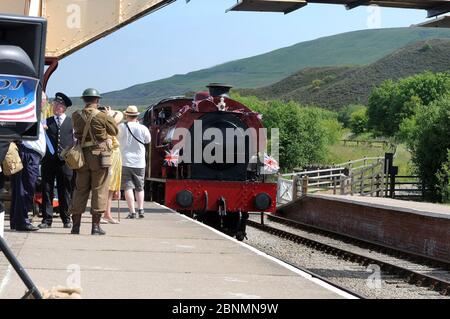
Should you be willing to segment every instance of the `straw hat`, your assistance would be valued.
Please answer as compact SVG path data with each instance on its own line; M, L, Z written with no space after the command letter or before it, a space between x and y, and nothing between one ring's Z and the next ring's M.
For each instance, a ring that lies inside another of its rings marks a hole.
M122 112L118 111L111 110L111 117L115 120L116 124L120 124L123 121L124 115Z
M128 106L125 112L124 111L125 115L132 116L137 116L141 113L138 110L137 106L133 105L129 105L131 106Z

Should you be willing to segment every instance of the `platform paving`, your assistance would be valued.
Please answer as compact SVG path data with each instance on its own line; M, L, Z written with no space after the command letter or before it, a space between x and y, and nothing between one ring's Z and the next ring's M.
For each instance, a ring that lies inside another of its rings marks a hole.
M90 236L90 219L87 215L83 220L80 235L70 235L68 230L62 228L62 224L55 220L53 228L32 233L24 233L5 231L5 237L23 265L37 286L46 288L80 284L83 290L82 298L172 298L177 299L206 298L342 298L343 296L306 278L299 274L251 250L237 242L185 217L152 203L146 203L146 218L137 220L126 220L124 210L120 225L101 225L107 232L107 236ZM16 274L6 262L4 257L0 255L0 298L19 298L25 293L25 287Z

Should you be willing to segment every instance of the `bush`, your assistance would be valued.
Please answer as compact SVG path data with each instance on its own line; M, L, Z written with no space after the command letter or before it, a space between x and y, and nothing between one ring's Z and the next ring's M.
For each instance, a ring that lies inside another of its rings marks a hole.
M421 52L425 52L431 50L432 50L432 46L428 43L427 43L425 44L424 44L420 50Z
M351 129L354 134L361 134L365 132L367 128L368 120L366 109L364 108L365 109L360 109L356 111L351 114L350 123L350 127Z
M450 144L450 95L434 102L428 106L423 106L418 109L415 116L402 122L401 127L401 136L406 140L408 145L412 152L412 159L417 172L425 186L429 191L426 197L431 200L440 201L448 200L448 167Z
M442 167L438 172L436 176L438 180L438 192L441 194L443 203L444 202L450 202L450 151L448 151L447 160L442 166Z
M359 110L364 109L368 109L363 105L355 104L351 104L344 107L339 111L338 116L337 118L340 123L342 123L345 128L350 128L350 124L351 114Z
M312 87L315 88L320 88L321 84L322 86L323 81L319 79L315 79L317 80L313 80L312 83Z

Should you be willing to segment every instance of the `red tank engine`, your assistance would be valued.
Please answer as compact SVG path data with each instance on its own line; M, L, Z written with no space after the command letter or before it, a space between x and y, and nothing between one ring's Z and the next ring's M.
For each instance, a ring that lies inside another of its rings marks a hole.
M149 199L159 202L179 212L190 215L240 240L246 237L245 227L249 212L274 212L276 205L276 183L267 182L268 175L263 174L264 160L260 160L260 154L264 154L266 146L266 135L259 114L252 111L244 105L228 97L230 86L218 84L210 84L208 92L197 93L194 99L183 97L168 98L150 107L144 115L143 123L149 127L152 139L148 154L146 178L146 188Z

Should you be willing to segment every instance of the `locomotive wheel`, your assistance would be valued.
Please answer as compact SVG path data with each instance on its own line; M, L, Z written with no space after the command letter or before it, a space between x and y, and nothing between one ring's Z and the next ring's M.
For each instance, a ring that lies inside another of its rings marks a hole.
M216 229L222 232L231 237L235 237L238 241L242 241L247 238L246 229L246 222L248 218L248 213L241 213L240 215L236 213L229 213L225 216L220 216L218 212L210 212L204 213L196 213L196 219L207 225Z

